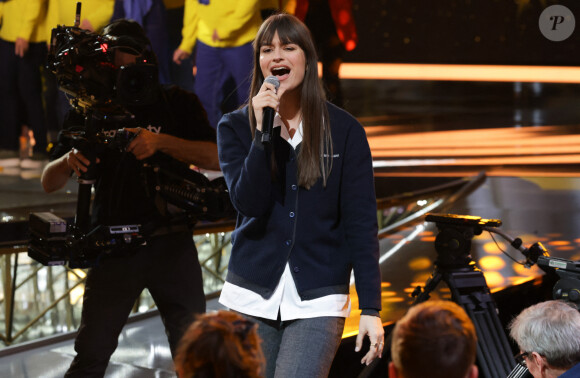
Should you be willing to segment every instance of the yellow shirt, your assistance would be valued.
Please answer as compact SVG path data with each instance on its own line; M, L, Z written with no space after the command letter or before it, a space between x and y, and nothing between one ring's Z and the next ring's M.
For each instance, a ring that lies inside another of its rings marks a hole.
M22 38L32 43L43 42L47 40L45 32L45 23L48 0L12 0L1 3L0 14L2 21L0 29L0 38L9 42L15 42L17 38Z
M261 6L261 0L204 0L210 4L203 4L198 0L185 0L184 26L182 33L182 42L179 48L184 51L191 53L197 39L207 45L214 47L237 47L252 41L255 37L262 21L260 12ZM218 35L215 39L213 34Z
M113 14L115 0L83 0L81 10L81 20L87 20L91 25L95 32L100 32L104 26L110 23L111 18ZM48 12L47 22L48 34L56 25L72 26L74 25L76 13L76 4L79 0L50 0L50 4Z

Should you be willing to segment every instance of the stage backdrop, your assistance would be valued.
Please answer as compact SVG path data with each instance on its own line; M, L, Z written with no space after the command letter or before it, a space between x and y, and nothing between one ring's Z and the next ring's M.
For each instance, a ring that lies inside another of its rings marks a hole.
M539 0L354 0L354 16L359 35L359 44L344 60L351 62L396 63L488 64L529 65L558 65L569 66L580 65L580 0L559 1ZM555 42L545 37L540 30L539 21L542 11L552 5L562 5L569 9L574 16L576 25L571 35L563 41Z

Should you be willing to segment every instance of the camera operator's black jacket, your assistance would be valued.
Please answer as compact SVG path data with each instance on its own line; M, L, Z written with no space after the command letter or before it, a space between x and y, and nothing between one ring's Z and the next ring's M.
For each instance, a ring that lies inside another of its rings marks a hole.
M137 160L132 153L120 151L117 147L122 141L116 131L125 127L137 127L146 128L153 132L169 134L182 139L215 142L216 138L215 131L209 124L205 111L196 95L175 86L163 86L156 102L150 105L126 107L134 115L134 119L115 120L109 117L105 120L92 117L95 132L106 135L110 139L117 139L117 143L102 143L98 141L89 144L94 145L99 160L92 211L92 225L114 225L141 224L144 231L154 232L157 228L170 224L171 219L161 215L154 201L155 196L152 188L145 184L143 163ZM51 160L57 159L75 146L73 140L65 136L64 130L83 130L86 126L84 116L75 111L71 111L59 136L57 144L51 153ZM153 163L176 164L184 164L162 153L157 153L146 160Z

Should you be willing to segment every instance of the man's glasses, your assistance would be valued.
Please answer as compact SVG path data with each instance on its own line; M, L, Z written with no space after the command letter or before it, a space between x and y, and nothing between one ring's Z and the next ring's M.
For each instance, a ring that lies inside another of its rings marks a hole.
M527 367L527 364L525 358L527 358L530 354L530 352L522 352L520 353L514 357L515 361L519 364L525 367Z

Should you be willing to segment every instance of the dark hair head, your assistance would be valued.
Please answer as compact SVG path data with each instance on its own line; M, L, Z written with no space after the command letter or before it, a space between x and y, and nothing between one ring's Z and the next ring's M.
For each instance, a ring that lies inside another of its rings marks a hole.
M402 376L409 378L431 377L436 378L464 378L475 361L477 337L474 325L463 308L451 301L435 300L430 300L411 307L405 316L397 322L393 332L391 351L393 363Z
M262 24L253 43L254 51L254 64L249 103L250 125L254 133L256 127L255 118L251 104L251 98L257 95L265 79L260 66L260 48L265 45L270 45L276 33L283 44L292 43L297 45L303 50L305 57L305 74L300 91L300 107L302 115L303 133L302 144L298 158L298 183L309 190L321 176L325 186L332 167L332 139L325 93L318 75L318 59L314 42L311 34L306 25L295 16L285 13L277 13L267 18Z
M224 310L213 313L202 314L197 319L188 329L179 344L175 360L176 368L180 377L189 378L259 378L261 369L264 361L255 324L236 313Z
M266 19L259 30L253 43L254 49L254 78L258 79L261 85L264 79L259 63L260 59L260 47L266 45L270 45L277 32L281 42L284 44L292 43L298 45L304 52L307 73L304 78L304 86L310 86L314 85L319 87L320 82L318 77L317 66L318 59L315 45L310 32L306 25L296 17L285 13L277 13ZM320 95L324 96L324 92L320 86L321 91Z

